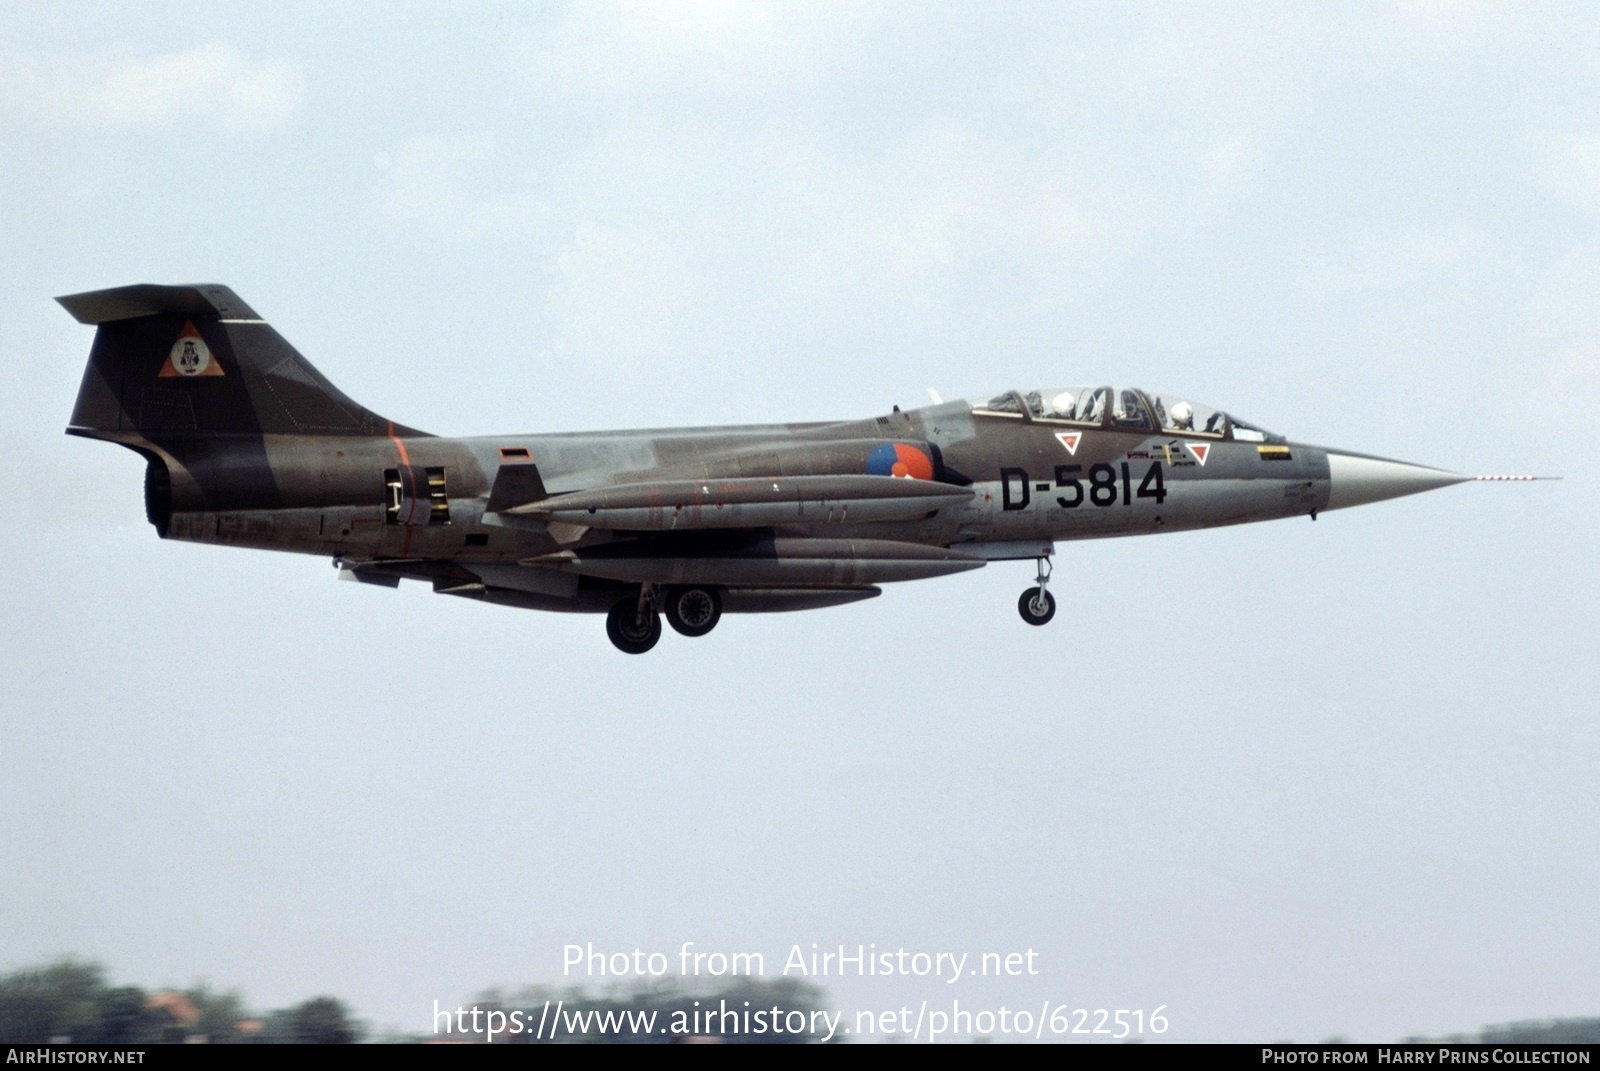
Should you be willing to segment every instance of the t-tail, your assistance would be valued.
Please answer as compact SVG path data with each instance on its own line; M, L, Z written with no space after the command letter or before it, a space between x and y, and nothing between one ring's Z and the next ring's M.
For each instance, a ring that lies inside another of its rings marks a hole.
M180 509L227 510L281 508L287 496L273 452L296 454L292 444L306 437L335 437L356 447L359 440L423 437L425 433L390 422L348 398L228 288L218 285L166 286L142 284L65 296L57 299L78 321L98 327L67 433L115 442L137 451L147 458L146 502L149 519L165 537L176 495Z
M57 298L78 321L99 327L68 432L136 446L175 439L223 435L325 435L382 436L390 434L389 422L349 399L319 373L269 325L227 287L213 285L176 286L136 285Z

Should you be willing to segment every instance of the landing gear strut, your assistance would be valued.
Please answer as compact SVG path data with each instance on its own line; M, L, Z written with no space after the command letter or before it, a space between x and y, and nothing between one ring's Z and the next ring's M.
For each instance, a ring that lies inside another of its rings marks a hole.
M628 597L618 602L607 615L606 628L608 637L619 650L631 654L642 654L654 647L662 634L661 617L654 607L654 597L651 588L646 584L637 597Z
M1052 619L1056 608L1055 601L1048 591L1047 586L1052 570L1051 558L1042 555L1038 560L1038 572L1036 585L1025 590L1021 595L1018 602L1018 610L1024 621L1031 625L1042 626Z
M720 595L714 587L691 587L672 587L667 594L665 605L665 615L668 622L675 631L687 637L699 637L708 633L718 624L722 612Z

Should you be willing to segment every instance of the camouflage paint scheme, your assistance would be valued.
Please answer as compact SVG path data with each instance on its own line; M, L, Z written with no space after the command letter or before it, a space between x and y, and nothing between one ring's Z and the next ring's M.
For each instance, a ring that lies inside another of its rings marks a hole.
M1018 601L1023 620L1042 625L1054 612L1046 584L1054 541L1183 530L1299 516L1461 482L1468 476L1286 441L1217 412L1211 433L1182 427L1179 406L1138 390L1104 388L1089 420L1064 419L1035 394L1009 393L979 405L957 401L846 422L461 438L437 437L384 419L344 396L227 287L139 285L58 298L77 319L98 328L68 433L120 443L147 458L147 516L162 538L329 555L351 579L394 586L403 578L427 581L444 593L541 610L606 613L612 642L630 654L648 650L659 636L661 615L687 636L708 632L723 613L810 609L876 596L881 583L950 574L1002 559L1038 559L1040 579Z

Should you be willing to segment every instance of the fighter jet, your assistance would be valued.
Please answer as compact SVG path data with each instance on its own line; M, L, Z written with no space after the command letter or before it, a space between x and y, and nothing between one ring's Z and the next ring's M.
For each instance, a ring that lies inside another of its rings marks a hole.
M345 396L228 288L209 285L136 285L57 298L78 321L98 328L67 433L117 443L144 456L146 516L161 538L331 556L344 578L395 588L403 579L430 583L436 592L529 609L605 614L608 637L619 650L636 655L656 646L665 620L682 636L703 637L728 613L783 612L834 606L878 596L881 584L943 576L1006 560L1035 560L1038 574L1017 601L1024 622L1044 626L1057 611L1048 584L1057 541L1180 531L1317 514L1479 479L1445 470L1294 442L1185 395L1095 384L1016 390L843 422L458 438L438 437L378 416Z

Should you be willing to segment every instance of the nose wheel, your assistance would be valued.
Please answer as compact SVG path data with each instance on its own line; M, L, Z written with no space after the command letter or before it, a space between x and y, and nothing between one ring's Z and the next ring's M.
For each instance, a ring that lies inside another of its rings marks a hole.
M1041 626L1049 622L1054 616L1056 605L1053 596L1048 592L1047 587L1052 570L1050 557L1039 557L1038 562L1038 572L1036 585L1025 590L1021 595L1018 602L1019 615L1030 625Z
M608 637L619 650L629 654L642 654L653 648L659 640L662 632L661 615L655 610L651 596L645 591L639 597L626 598L616 604L607 615L606 628Z

